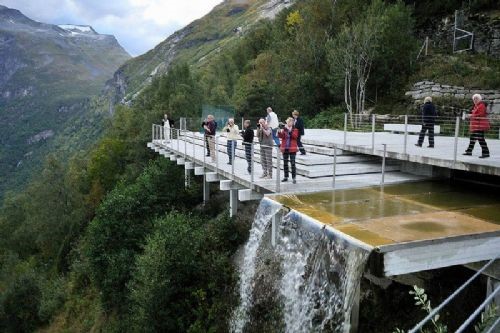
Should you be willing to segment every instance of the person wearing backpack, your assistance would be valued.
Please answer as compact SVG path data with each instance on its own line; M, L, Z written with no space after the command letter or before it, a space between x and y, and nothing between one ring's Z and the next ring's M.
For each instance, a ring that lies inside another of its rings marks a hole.
M470 115L466 117L470 119L469 132L470 130L470 139L469 146L463 154L467 156L471 156L476 141L478 141L480 146L482 150L482 154L478 158L486 158L490 157L489 150L487 144L485 140L485 132L490 129L490 124L488 118L487 119L486 104L482 100L481 94L474 94L472 98L473 100L474 106Z

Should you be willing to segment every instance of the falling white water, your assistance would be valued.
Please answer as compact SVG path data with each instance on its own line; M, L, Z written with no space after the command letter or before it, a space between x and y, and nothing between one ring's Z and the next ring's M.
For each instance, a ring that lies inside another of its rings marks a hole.
M240 284L239 288L240 294L240 304L234 312L231 319L230 326L231 332L238 333L242 332L249 318L249 313L252 303L252 292L254 288L253 281L255 273L257 251L261 243L263 237L270 224L271 219L280 209L281 205L274 201L264 198L261 202L257 210L253 224L250 233L249 239L245 245L243 262L240 268Z
M330 239L320 232L312 232L303 227L303 216L292 211L284 218L277 250L282 259L283 276L280 282L280 292L282 296L284 305L284 322L287 332L297 333L304 332L349 332L350 314L355 293L369 253L364 250L350 246L344 240L334 240Z
M350 314L353 302L368 255L368 251L351 245L343 239L333 239L332 235L327 236L317 222L295 211L292 211L284 217L279 230L276 248L271 253L281 267L278 277L270 280L279 294L282 315L281 324L286 333L330 332L349 333ZM281 205L269 199L263 199L257 211L248 242L245 246L244 257L240 270L240 303L232 316L230 324L231 332L240 333L247 329L246 325L250 323L250 312L254 304L257 257L263 254L259 249L265 234L269 231L271 217L281 209ZM253 327L259 327L258 323L254 323Z

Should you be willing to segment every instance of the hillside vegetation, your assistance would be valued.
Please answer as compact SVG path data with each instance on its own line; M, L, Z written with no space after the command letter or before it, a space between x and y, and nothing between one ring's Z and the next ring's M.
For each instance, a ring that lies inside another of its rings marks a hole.
M370 48L362 48L371 59L369 76L365 82L368 106L396 103L410 80L424 74L428 67L414 62L419 45L414 27L425 18L445 14L462 5L459 1L436 2L424 12L421 7L432 1L412 5L391 1L304 0L286 9L273 20L262 20L201 64L196 66L182 58L163 75L154 77L128 106L118 106L98 141L89 149L76 153L66 165L57 153L46 159L43 172L23 192L7 196L0 213L0 330L7 332L61 332L65 331L144 332L227 332L229 315L235 303L234 289L237 279L232 260L237 249L247 237L248 222L228 218L223 212L227 205L216 200L202 207L200 185L196 180L190 188L184 188L184 170L146 149L151 133L151 123L159 121L165 111L175 118L182 116L199 116L201 104L235 105L238 113L247 116L261 116L268 105L272 105L282 118L296 108L312 122L328 123L333 115L345 111L344 98L345 69L341 66L351 50L360 50L353 38L370 30ZM145 57L127 63L133 85L138 85L147 74ZM498 60L472 56L459 56L477 66L498 66ZM491 9L494 2L470 1L481 10ZM497 86L493 78L484 81ZM438 55L427 61L438 61ZM407 323L394 323L405 328ZM236 10L234 16L245 14Z
M54 138L81 122L82 118L93 119L95 109L91 97L100 93L104 84L113 74L120 65L130 57L113 36L99 34L89 27L79 27L84 30L69 31L57 26L33 21L18 11L0 5L0 165L0 201L6 190L19 190L27 183L33 173L40 172L40 166L48 152L54 150ZM87 147L79 146L80 140L73 143L75 149ZM100 119L92 125L100 128Z

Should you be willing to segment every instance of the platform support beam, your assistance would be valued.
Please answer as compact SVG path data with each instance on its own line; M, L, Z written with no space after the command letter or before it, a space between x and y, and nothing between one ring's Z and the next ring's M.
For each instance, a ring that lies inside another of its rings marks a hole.
M206 204L210 198L210 183L206 181L206 174L204 174L203 177L203 198L204 204Z
M230 192L230 217L236 216L238 207L238 189L231 189Z

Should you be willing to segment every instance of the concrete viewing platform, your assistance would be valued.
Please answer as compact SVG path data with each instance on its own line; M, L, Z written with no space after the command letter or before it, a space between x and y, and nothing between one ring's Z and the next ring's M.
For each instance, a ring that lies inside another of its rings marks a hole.
M455 160L455 137L435 135L435 148L427 148L427 136L422 147L415 146L418 140L418 135L408 134L407 139L406 150L404 135L387 132L374 132L374 144L372 144L372 133L364 132L347 132L344 140L344 131L323 129L307 129L307 135L301 139L304 143L321 145L331 147L336 146L351 152L379 156L383 156L383 144L387 145L386 156L392 159L417 163L423 165L435 166L453 170L460 170L500 176L500 139L486 139L490 152L490 158L480 159L481 150L477 142L472 156L466 156L462 155L465 151L469 143L469 138L457 137L457 151Z
M210 184L218 184L220 189L230 192L230 215L236 214L238 201L260 200L264 195L306 216L321 230L326 229L337 237L371 251L373 270L380 276L392 276L454 265L464 265L497 257L500 252L500 200L498 196L470 195L422 183L451 170L460 170L500 176L500 140L488 139L491 158L478 159L480 150L477 146L473 156L465 156L461 154L468 145L468 138L435 137L435 148L416 147L417 135L407 135L405 144L404 135L384 132L367 133L308 128L303 140L307 155L297 154L297 184L279 182L283 175L283 163L281 155L273 147L273 179L261 179L260 148L258 143L254 144L252 175L247 172L247 163L241 141L238 142L233 165L227 164L226 137L217 136L217 162L205 156L205 143L203 135L197 132L181 131L171 140L155 139L147 146L186 169L186 183L192 174L204 177L204 199L208 200ZM276 232L276 223L273 219L273 232ZM436 167L441 172L433 172Z

